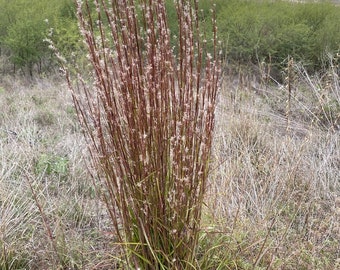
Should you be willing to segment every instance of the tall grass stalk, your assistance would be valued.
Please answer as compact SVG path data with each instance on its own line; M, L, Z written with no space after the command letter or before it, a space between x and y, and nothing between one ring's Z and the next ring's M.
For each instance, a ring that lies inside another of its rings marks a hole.
M199 233L203 199L205 194L214 125L214 115L220 70L216 47L216 26L212 30L212 50L209 54L206 49L206 42L200 30L198 18L198 1L175 0L179 28L178 45L175 49L170 46L171 37L164 0L120 0L114 1L94 0L95 9L91 8L89 1L76 1L79 26L88 50L88 57L92 72L90 78L77 73L77 85L73 84L70 73L66 70L66 77L73 96L75 106L89 145L92 158L100 176L104 179L105 187L103 194L117 238L124 248L128 264L135 269L194 269L197 265L195 258ZM213 26L216 20L212 15Z

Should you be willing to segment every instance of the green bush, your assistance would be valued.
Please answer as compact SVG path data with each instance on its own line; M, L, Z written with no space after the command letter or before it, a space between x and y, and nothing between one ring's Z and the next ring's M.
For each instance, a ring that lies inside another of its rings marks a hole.
M333 54L339 50L340 34L338 30L340 23L340 7L328 2L317 3L311 2L301 4L282 1L213 0L216 4L218 32L223 45L223 50L230 61L247 64L251 62L256 64L263 61L279 66L283 64L288 55L308 66L309 71L316 71L324 67L326 53ZM55 63L51 57L51 52L47 49L48 44L43 42L50 29L54 29L51 38L62 55L67 59L76 59L77 63L85 59L83 44L80 40L76 19L73 0L20 0L14 1L0 0L0 54L6 54L15 68L27 68L32 75L33 70L47 68ZM199 0L199 21L202 32L211 33L211 0ZM176 24L177 13L172 4L173 0L165 0L168 14L168 22L172 37L171 43L177 53L176 45L179 34ZM208 35L201 37L209 41L212 37ZM95 10L91 1L90 9ZM213 48L207 47L208 51Z
M47 48L43 41L43 34L46 27L44 27L43 22L35 21L23 20L19 20L8 28L8 32L5 41L5 43L11 51L11 59L13 63L20 68L21 67L27 66L31 74L32 72L34 64L39 62L42 58L46 52Z
M324 52L335 53L339 50L340 36L338 29L340 22L340 8L328 3L310 3L300 4L283 1L226 1L224 5L219 9L218 22L220 37L224 45L225 53L230 60L243 63L264 61L279 65L289 56L307 65L309 69L314 71L323 67Z
M57 42L61 47L63 52L67 51L74 51L74 44L79 36L74 29L77 28L76 19L72 8L73 4L73 0L31 0L33 1L22 0L12 1L0 0L0 57L2 52L6 53L13 65L14 73L17 69L26 70L32 76L34 71L42 72L44 69L48 69L53 62L51 58L52 54L48 47L48 43L44 41L51 29L57 33Z
M58 49L61 54L68 60L78 58L79 61L84 55L83 43L81 40L81 36L79 32L76 15L75 7L73 1L67 0L63 0L64 3L60 5L60 12L54 16L52 24L53 28L50 34L50 37L54 44Z

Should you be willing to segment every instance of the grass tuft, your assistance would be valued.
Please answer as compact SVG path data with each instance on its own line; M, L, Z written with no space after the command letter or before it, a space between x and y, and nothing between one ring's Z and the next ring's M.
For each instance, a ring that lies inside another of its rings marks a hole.
M198 3L194 1L177 1L175 5L177 16L179 33L176 54L171 46L171 34L168 27L167 13L164 1L113 1L109 7L105 1L95 1L95 12L91 8L86 0L83 6L77 1L77 12L80 28L89 53L89 62L92 68L91 79L93 86L86 82L86 77L78 74L76 87L71 81L70 74L66 71L66 76L72 92L79 119L87 138L92 158L100 176L105 178L105 190L103 194L116 233L121 246L126 250L128 263L131 267L146 269L195 269L195 258L200 228L201 211L209 169L210 155L214 124L214 113L219 77L219 70L216 49L216 29L212 29L214 34L213 43L214 49L211 54L205 51L205 42L201 42L198 18Z

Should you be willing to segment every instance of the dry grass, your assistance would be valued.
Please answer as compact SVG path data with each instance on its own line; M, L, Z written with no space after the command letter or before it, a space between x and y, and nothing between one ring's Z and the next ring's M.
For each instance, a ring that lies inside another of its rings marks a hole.
M331 72L326 81L315 76L309 81L298 71L291 106L291 125L287 132L285 109L287 94L284 86L262 85L250 78L241 80L233 75L228 75L219 98L213 155L214 169L210 179L203 219L204 230L200 235L198 259L202 269L339 269L339 263L340 167L339 129L334 122L330 123L321 111L337 116L340 110L333 106L327 111L316 90L320 88L332 103L339 104L339 87L336 73ZM0 269L113 269L119 260L111 257L115 249L110 242L113 238L108 217L104 207L98 198L85 164L87 158L85 143L80 133L71 99L65 85L46 78L29 83L18 78L2 78L0 85L1 126L0 141ZM53 235L53 239L49 238L36 202L40 204ZM38 200L34 201L28 182L31 182ZM67 169L62 169L66 159Z
M290 106L291 114L288 129L286 110L289 97L285 86L269 85L262 85L254 81L246 80L246 84L241 84L242 80L227 81L220 99L217 115L217 126L215 136L214 158L216 165L215 175L210 179L210 193L207 198L209 219L206 225L213 226L211 233L227 236L228 240L221 244L230 252L233 263L239 260L238 264L246 269L315 269L334 269L339 267L340 205L340 178L339 95L338 73L334 70L329 73L327 81L322 81L318 76L310 77L300 68L295 66L296 78ZM322 91L333 108L323 109L326 105L319 99Z
M44 79L33 82L27 82L22 79L12 78L3 78L1 84L0 102L1 106L0 154L1 158L0 169L0 269L54 269L61 267L75 269L96 267L96 269L108 259L107 252L110 248L107 244L107 224L105 220L106 214L102 209L86 168L86 147L78 126L71 99L66 86L60 83L56 84L51 80ZM48 234L46 228L50 228L52 236ZM42 213L38 211L38 206L42 208ZM30 185L33 189L33 197Z

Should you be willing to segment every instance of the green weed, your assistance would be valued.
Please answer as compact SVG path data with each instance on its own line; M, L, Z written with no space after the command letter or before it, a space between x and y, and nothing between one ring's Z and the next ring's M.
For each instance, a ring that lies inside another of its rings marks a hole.
M68 169L69 159L65 157L55 155L45 154L41 154L37 159L35 163L35 171L36 175L40 175L43 174L50 175L55 174L55 175L63 177L63 176L67 176L68 172Z

